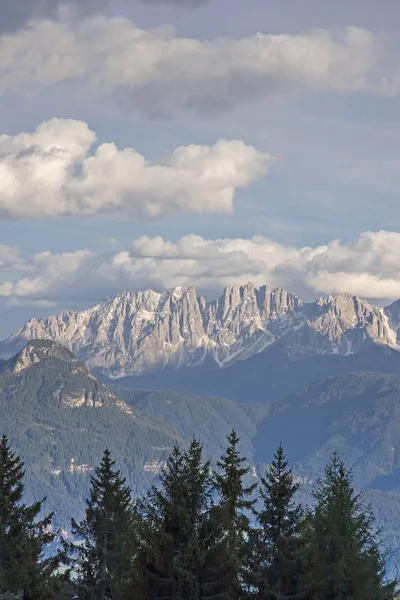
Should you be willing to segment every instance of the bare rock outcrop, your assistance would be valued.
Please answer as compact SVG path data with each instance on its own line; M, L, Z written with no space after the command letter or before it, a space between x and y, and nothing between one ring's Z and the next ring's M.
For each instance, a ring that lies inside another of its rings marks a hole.
M31 339L50 339L67 347L92 369L97 368L110 377L117 377L155 372L167 367L176 368L200 365L208 359L223 367L263 351L278 343L291 359L320 354L352 354L361 350L366 343L383 344L397 349L397 343L400 338L400 307L395 304L384 310L349 294L319 300L313 303L303 304L297 296L284 290L267 286L256 288L252 283L242 286L227 286L219 299L208 301L197 295L194 287L177 288L161 293L150 290L139 292L122 292L85 311L68 312L40 320L32 319L0 345L0 355L9 356L20 350Z

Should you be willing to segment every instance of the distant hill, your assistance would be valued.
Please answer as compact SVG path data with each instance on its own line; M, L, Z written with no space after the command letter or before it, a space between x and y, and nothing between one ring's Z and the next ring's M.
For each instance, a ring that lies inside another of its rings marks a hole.
M186 438L190 439L194 436L200 439L208 456L220 456L226 448L226 437L234 427L240 433L242 452L251 459L254 453L252 440L256 434L258 422L262 420L268 412L268 407L264 405L240 405L228 399L217 397L200 396L172 391L145 391L126 388L115 384L108 386L116 395L138 410L162 421Z
M47 510L54 510L59 524L68 525L72 516L79 518L83 512L89 478L100 459L105 447L109 447L132 488L134 495L142 494L154 480L175 442L185 445L194 435L203 442L205 455L215 460L225 450L227 433L234 427L241 433L243 450L252 461L252 439L256 432L256 424L266 413L266 407L240 407L231 401L220 398L207 398L170 392L138 392L117 386L110 390L94 377L74 355L63 346L47 340L34 340L13 358L0 362L0 433L6 432L16 450L26 463L26 486L30 499L47 496Z
M266 460L277 443L282 440L299 473L311 479L318 477L332 450L336 449L346 463L353 468L357 486L383 490L400 490L400 376L371 373L360 373L328 378L310 385L271 408L267 418L259 424L257 435L254 439L255 459L261 461Z
M39 340L31 342L15 357L0 365L0 431L8 434L14 447L26 463L26 481L28 493L35 497L48 496L47 509L55 511L57 519L64 525L74 516L83 511L88 484L88 479L106 446L110 448L135 492L142 492L149 484L163 461L176 441L183 442L181 436L167 425L139 411L123 402L98 381L74 355L65 348L52 342Z
M268 462L271 454L278 443L282 441L297 474L305 484L302 491L303 498L308 499L314 483L318 480L331 453L336 450L347 466L352 468L356 487L362 489L365 501L371 504L377 519L377 525L382 528L384 543L393 550L390 560L392 574L399 576L400 548L400 376L375 373L358 373L334 377L313 383L302 390L271 407L268 416L259 424L257 434L254 439L255 462Z

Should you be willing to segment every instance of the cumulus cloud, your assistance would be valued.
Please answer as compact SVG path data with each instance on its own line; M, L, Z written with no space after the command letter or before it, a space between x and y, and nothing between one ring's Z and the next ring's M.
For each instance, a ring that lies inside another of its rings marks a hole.
M286 248L264 238L207 240L195 235L188 235L173 243L160 237L141 237L124 249L112 252L94 253L86 250L56 254L45 252L31 256L28 268L17 281L4 281L0 286L0 296L11 298L30 298L34 300L53 300L68 295L71 299L92 300L125 289L143 289L149 287L160 290L181 285L195 285L201 292L212 293L225 285L251 280L258 284L264 282L267 275L266 264L269 270L281 263L283 254L288 257L297 256L297 249Z
M34 133L22 133L16 136L0 135L0 212L14 218L56 217L66 215L90 216L108 213L136 218L157 218L177 213L231 213L234 193L237 188L246 188L253 180L265 176L273 157L237 140L230 141L220 140L214 146L200 145L181 146L157 161L149 161L132 148L119 149L112 143L100 144L90 153L97 136L83 121L53 119L43 123Z
M21 268L28 267L24 260L20 257L19 249L18 248L0 244L0 269L13 268Z
M304 254L290 259L275 269L275 276L282 281L297 283L316 293L331 293L338 294L348 292L361 297L387 299L400 297L400 234L396 232L380 231L378 232L363 232L355 241L343 243L339 240L334 240L327 245L318 247L314 249L305 249Z
M374 75L380 51L374 35L365 29L349 27L335 33L319 30L297 35L282 34L278 35L258 34L240 39L220 38L210 41L177 37L169 26L144 31L127 18L118 17L110 18L98 15L80 21L75 28L67 23L45 20L32 22L28 27L9 35L0 36L0 89L22 91L36 90L65 81L76 80L88 85L97 93L119 92L137 109L150 114L168 114L180 109L192 109L198 111L218 110L279 93L309 90L314 91L329 91L349 93L375 89Z
M16 280L4 279L0 285L0 297L9 302L64 302L95 302L106 296L125 289L137 290L151 288L158 290L180 286L194 285L199 293L214 297L228 284L239 285L251 281L256 285L268 284L294 291L306 300L322 295L350 292L364 298L394 299L400 297L400 234L385 231L363 233L353 242L345 243L335 240L326 245L299 248L279 244L267 238L258 236L247 239L226 239L208 240L196 235L188 235L173 243L160 237L141 237L124 249L98 253L87 250L56 254L45 252L31 256L21 268L21 276Z

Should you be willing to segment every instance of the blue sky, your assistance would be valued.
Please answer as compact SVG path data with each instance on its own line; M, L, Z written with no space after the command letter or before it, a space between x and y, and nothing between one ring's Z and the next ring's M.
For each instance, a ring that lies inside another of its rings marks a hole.
M227 283L240 284L249 280L289 288L308 300L318 296L346 291L384 303L400 296L400 220L397 209L400 174L399 73L398 69L400 6L395 0L385 2L385 10L375 1L281 0L210 0L195 7L181 6L189 1L166 2L121 0L103 4L100 15L87 0L72 0L66 5L46 0L39 9L35 2L21 2L12 14L0 6L0 332L3 338L32 316L43 316L63 309L82 309L119 290L194 285L207 296L218 294Z

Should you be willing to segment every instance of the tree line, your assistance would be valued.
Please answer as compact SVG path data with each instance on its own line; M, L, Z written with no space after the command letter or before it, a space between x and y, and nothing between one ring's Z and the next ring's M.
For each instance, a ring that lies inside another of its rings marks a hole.
M337 454L333 454L314 492L314 502L311 508L302 507L294 498L298 488L281 445L277 449L272 461L258 483L252 483L245 457L240 455L238 434L233 431L227 438L227 449L214 468L204 458L201 444L194 439L187 449L174 447L155 485L141 498L135 500L107 448L91 480L84 520L71 522L72 540L62 540L51 530L52 514L41 519L43 500L28 507L24 502L24 466L4 434L0 444L0 600L343 600L390 600L396 597L396 581L385 581L385 557L380 548L371 513L354 489L351 475Z

